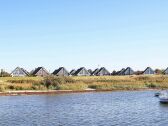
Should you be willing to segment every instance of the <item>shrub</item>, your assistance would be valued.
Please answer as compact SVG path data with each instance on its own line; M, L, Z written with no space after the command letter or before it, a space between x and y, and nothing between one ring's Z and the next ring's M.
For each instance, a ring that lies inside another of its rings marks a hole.
M147 84L145 85L149 88L157 88L159 86L157 84L149 83L151 84Z
M14 85L10 85L9 84L8 89L14 90L15 89Z
M1 71L0 73L0 77L10 77L12 76L8 73L4 71Z
M64 84L70 83L74 83L75 82L72 78L68 77L63 77L53 76L49 76L45 78L44 79L42 83L42 84L46 86L47 89L58 89L59 85Z

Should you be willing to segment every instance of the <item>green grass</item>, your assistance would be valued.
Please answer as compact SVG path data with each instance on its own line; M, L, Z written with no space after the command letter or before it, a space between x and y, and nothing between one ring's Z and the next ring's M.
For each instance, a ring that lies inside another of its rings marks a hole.
M142 76L99 76L79 77L49 77L45 78L39 77L1 77L0 80L0 92L3 92L9 90L45 90L49 89L50 90L84 90L88 88L99 90L129 90L148 89L168 89L168 76L162 75L152 75L146 76L140 75Z

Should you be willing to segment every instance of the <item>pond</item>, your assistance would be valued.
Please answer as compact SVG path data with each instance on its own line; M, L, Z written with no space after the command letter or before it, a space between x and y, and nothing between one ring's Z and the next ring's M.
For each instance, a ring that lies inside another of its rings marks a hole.
M154 97L155 92L151 91L134 91L132 92L110 92L88 93L67 94L55 95L31 96L6 96L0 97L0 125L7 126L152 126L164 126L168 124L168 106L160 104L158 98Z

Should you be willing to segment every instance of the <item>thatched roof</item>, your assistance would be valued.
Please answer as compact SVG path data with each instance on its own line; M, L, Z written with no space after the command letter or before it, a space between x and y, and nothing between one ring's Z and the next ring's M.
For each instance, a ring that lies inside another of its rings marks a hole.
M85 67L82 67L80 68L76 71L74 75L79 76L90 76L90 74Z
M168 74L168 67L164 72L164 74Z
M35 69L32 74L38 76L44 76L49 75L49 72L43 67L39 67ZM40 73L39 72L40 70L44 72Z
M98 72L95 74L98 76L110 75L110 73L105 67L101 67L103 68L100 68Z
M127 67L123 72L122 74L125 75L133 75L134 73L133 69L129 67Z
M20 76L20 75L23 76L29 76L30 75L29 72L22 68L18 67L14 69L11 73L11 75L15 76ZM17 72L17 75L14 73L16 72L14 71L19 71L19 73ZM14 75L14 74L15 74L15 75Z
M99 71L98 67L97 69L95 69L92 73L92 75L97 75L97 74Z
M59 67L61 68L55 70L53 73L54 75L61 76L69 76L69 72L63 67Z
M154 70L152 68L148 67L144 70L143 74L155 74Z
M122 68L121 70L117 72L117 75L123 75L125 70L125 68Z

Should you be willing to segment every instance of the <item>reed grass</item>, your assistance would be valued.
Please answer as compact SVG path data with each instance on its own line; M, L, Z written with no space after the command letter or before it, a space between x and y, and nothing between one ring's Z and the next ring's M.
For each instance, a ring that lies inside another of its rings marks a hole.
M77 91L84 90L89 87L88 86L88 85L83 83L77 84L79 83L73 84L75 83L71 84L73 83L69 84L65 84L59 85L58 90L70 90Z
M0 80L0 92L7 90L48 90L46 89L55 90L84 90L88 88L94 89L97 90L128 90L147 89L168 89L168 76L164 75L150 75L146 76L142 75L138 76L101 76L73 77L55 77L53 76L45 78L39 77L1 77Z

